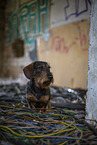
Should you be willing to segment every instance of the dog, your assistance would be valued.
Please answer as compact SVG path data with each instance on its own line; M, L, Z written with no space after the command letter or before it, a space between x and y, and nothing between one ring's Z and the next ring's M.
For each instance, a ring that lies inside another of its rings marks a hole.
M26 90L27 92L26 96L27 98L28 104L28 108L33 109L38 109L46 111L44 110L49 109L51 109L50 98L50 89L49 87L52 82L53 84L53 75L50 71L50 67L47 62L41 61L35 61L28 65L29 66L24 67L23 71L26 77L30 80L27 84Z

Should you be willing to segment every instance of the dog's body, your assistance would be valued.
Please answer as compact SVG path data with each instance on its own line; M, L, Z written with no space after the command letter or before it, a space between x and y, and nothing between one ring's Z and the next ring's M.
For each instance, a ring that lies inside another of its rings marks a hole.
M26 96L28 101L29 107L30 108L36 109L37 108L43 109L47 108L51 108L50 101L50 91L49 86L53 81L53 76L51 72L50 71L50 66L45 62L39 61L35 61L37 62L32 63L24 68L23 70L25 75L29 80L30 78L30 80L27 84L27 94Z

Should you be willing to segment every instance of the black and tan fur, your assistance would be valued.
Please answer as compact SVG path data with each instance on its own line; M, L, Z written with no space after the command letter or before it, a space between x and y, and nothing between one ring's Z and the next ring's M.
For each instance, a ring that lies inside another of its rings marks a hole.
M52 82L53 82L53 76L51 72L50 71L50 67L47 62L39 61L35 61L24 68L23 71L26 77L30 80L27 84L27 92L26 96L28 101L28 104L29 108L37 109L38 108L43 110L43 109L45 110L47 108L51 108L50 101L50 91L49 87Z

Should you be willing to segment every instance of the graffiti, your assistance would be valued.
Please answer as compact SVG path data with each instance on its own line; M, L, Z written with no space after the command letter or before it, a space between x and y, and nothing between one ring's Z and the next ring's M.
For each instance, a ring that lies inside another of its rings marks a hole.
M9 26L5 26L8 28L4 31L6 31L6 36L8 40L6 41L9 42L13 42L11 41L15 38L17 38L18 32L18 25L17 14L13 14L11 18L8 20L6 21L9 23L5 24Z
M91 6L91 0L82 0L84 1L80 0L76 0L74 1L74 5L71 6L71 3L72 4L70 0L65 0L67 1L67 5L64 7L65 19L66 20L67 20L74 15L75 16L77 17L82 14L88 11L89 7L88 9L88 2ZM80 4L83 3L83 7L85 4L85 9L84 6L82 10L80 10ZM72 10L73 12L73 7L72 6L74 6L74 12L69 13L69 10Z
M37 35L41 35L43 33L47 33L48 29L48 25L49 19L48 21L49 15L48 17L49 12L48 14L49 6L49 0L45 0L41 1L42 0L37 0L35 1L30 4L26 5L21 8L15 13L11 16L9 18L9 22L6 32L8 40L6 41L9 43L13 42L14 39L18 37L19 33L19 30L22 36L23 37L24 37L27 44L32 44L35 40L34 36L35 37Z
M65 39L60 37L61 36L56 36L52 38L51 48L56 51L57 51L61 53L68 53L69 51L73 46L74 45L77 43L73 42L68 45L66 44Z
M71 49L74 47L76 47L80 49L82 51L88 51L89 35L89 25L86 29L86 26L84 30L83 25L80 25L80 23L78 23L74 26L76 26L74 31L76 31L75 35L73 36L75 37L71 37L71 39L67 41L66 40L66 39L58 35L57 35L53 37L52 36L51 42L51 46L52 50L56 51L60 53L68 53L70 50ZM72 31L71 33L73 33Z
M82 49L84 51L88 51L88 47L84 47L89 43L89 28L85 31L87 32L83 31L85 32L82 32L80 27L81 26L77 25L78 35L78 37L75 37L76 43L79 43L79 45Z

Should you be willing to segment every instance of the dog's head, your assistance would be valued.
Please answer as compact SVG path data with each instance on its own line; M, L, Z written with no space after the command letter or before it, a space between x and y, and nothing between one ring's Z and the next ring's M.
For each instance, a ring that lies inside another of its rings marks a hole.
M49 86L53 81L53 76L51 72L50 71L50 67L47 62L40 61L36 61L32 63L27 66L23 69L23 71L26 77L31 80L34 79L35 83L37 87L46 88L50 87Z

